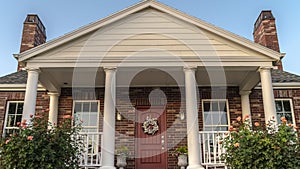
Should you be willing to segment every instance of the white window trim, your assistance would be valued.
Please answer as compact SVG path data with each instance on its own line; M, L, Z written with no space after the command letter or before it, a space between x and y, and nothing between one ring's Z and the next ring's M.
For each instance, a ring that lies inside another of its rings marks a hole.
M97 118L97 132L99 132L99 122L100 108L100 101L98 100L74 100L73 103L72 113L72 117L76 118L75 117L75 113L74 115L75 111L74 113L75 107L75 103L78 102L97 102L98 104L98 108L97 106L98 111Z
M275 98L275 101L289 101L290 103L291 110L292 116L292 121L295 126L296 124L295 117L294 113L293 100L289 98ZM277 115L277 110L276 112L276 117Z
M208 102L219 101L225 101L226 103L227 115L227 119L228 123L226 127L227 127L229 128L230 124L230 117L229 104L228 99L203 99L201 100L202 108L202 114L203 130L204 130L206 126L208 127L212 126L216 126L214 125L205 125L204 112L204 102L210 101ZM225 125L218 125L220 126L225 127Z
M96 127L97 132L95 133L99 133L99 124L100 108L100 101L98 100L73 100L72 116L75 118L75 113L74 115L75 111L74 112L75 108L75 103L78 102L97 102L98 105L97 110L98 108L97 112L98 110L97 117L97 129ZM93 152L89 152L88 150L87 155L92 155L92 156L98 153L99 153L99 146L98 148L99 139L101 139L101 136L97 135L95 140L93 141L97 141L96 142L95 146L91 146L94 147ZM91 145L95 144L90 141L92 140L88 140L88 142L84 143L85 148L87 148L88 149L90 145Z
M24 101L7 101L6 109L5 118L4 124L3 131L2 135L4 136L6 132L7 126L8 115L9 107L11 103L23 103L24 105ZM11 127L8 129L18 129L18 127Z

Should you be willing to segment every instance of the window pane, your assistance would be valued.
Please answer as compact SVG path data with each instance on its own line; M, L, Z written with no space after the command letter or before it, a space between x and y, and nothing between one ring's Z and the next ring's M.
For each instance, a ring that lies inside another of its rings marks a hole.
M18 103L17 114L21 114L22 116L23 110L23 103Z
M209 115L210 112L206 113L204 113L204 124L208 125L212 125L213 123L212 118L210 113Z
M284 115L281 113L277 113L277 122L281 123L279 122L281 122L281 117Z
M8 114L15 114L16 112L15 113L16 109L17 103L9 103L9 109Z
M83 102L83 112L89 112L90 110L90 103L89 102L85 102L84 104Z
M89 126L89 116L86 114L82 114L81 118L82 122L82 127L87 126Z
M276 109L277 112L281 112L282 110L282 106L281 101L275 101Z
M15 116L13 115L8 115L7 119L7 123L6 127L14 127L15 120Z
M212 102L212 111L219 111L218 102L214 102L216 101Z
M12 134L17 133L18 129L6 129L5 132L5 136L10 136L10 134Z
M75 109L74 107L75 114L77 112L81 112L81 104L82 106L81 102L76 102L75 105Z
M283 101L284 110L287 111L291 111L290 102L286 100L287 101Z
M97 118L97 114L93 113L91 113L90 116L90 126L97 126L97 120L98 122Z
M228 123L227 117L227 113L223 112L221 118L221 124L223 125L227 125Z
M220 110L221 111L227 112L226 102L225 101L221 101L219 102Z
M89 101L91 102L77 102L76 101L74 110L78 110L77 111L75 116L77 116L77 122L78 124L80 120L83 122L80 122L82 126L82 132L86 132L97 131L98 129L98 102L94 101Z
M98 112L98 103L96 102L92 102L91 105L91 112Z
M228 127L222 126L223 127L219 127L218 126L217 131L228 131Z
M204 106L203 104L204 108L205 113L206 112L210 111L210 102L204 102Z
M16 119L15 124L16 126L17 122L21 122L22 118L22 115L16 115Z
M203 106L204 110L203 114L204 116L204 130L209 131L226 131L228 128L227 108L227 102L225 101L205 101L207 102L203 102Z
M287 118L288 123L293 123L292 116L292 114L288 113L286 113L285 116L286 120Z
M205 126L204 131L216 131L214 129L216 128L213 127L206 127Z

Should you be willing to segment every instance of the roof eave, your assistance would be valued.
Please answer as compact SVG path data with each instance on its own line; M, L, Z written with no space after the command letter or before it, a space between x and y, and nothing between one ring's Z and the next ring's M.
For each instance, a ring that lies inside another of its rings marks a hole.
M21 92L26 91L26 84L0 84L0 91L23 91ZM47 91L42 85L38 84L38 87L37 91Z

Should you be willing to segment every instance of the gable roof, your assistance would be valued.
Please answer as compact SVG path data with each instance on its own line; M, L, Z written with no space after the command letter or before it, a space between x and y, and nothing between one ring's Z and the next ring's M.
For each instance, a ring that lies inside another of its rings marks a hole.
M80 28L74 31L62 36L36 47L19 54L15 55L20 61L25 61L39 54L59 46L77 38L92 32L105 26L121 19L129 15L148 8L153 8L155 9L171 15L177 18L185 21L205 30L206 30L236 43L251 49L259 52L275 60L279 61L284 54L279 53L270 49L255 43L245 38L239 36L207 23L197 18L188 15L175 9L165 5L159 2L151 0L143 1L136 4L123 10L109 16L105 18L90 24Z

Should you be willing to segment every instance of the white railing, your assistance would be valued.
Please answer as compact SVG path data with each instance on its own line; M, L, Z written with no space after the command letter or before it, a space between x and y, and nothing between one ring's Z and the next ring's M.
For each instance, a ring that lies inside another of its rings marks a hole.
M220 143L222 137L223 138L227 136L224 134L228 132L226 131L200 131L199 134L200 142L202 153L202 164L206 166L207 168L211 167L215 167L224 166L226 169L225 163L221 158L221 154L225 152L225 150Z
M82 141L83 145L83 150L79 156L80 158L79 164L80 168L86 168L84 169L91 168L100 167L101 165L101 150L102 136L102 132L87 132L83 133L79 133L79 139Z

